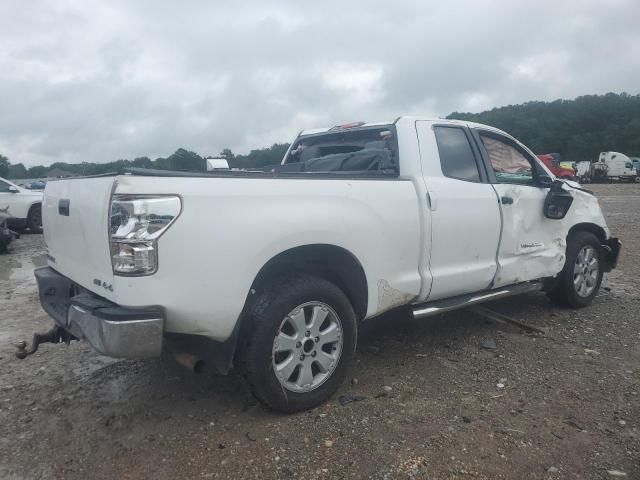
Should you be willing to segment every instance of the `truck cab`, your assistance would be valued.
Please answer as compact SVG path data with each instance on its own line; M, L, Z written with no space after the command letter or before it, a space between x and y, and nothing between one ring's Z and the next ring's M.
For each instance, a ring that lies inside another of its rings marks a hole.
M606 176L607 180L620 181L629 181L640 182L640 177L631 160L628 156L618 152L601 152L599 156L597 164L603 172L600 176Z
M537 155L538 157L551 172L558 178L569 180L576 180L576 169L567 165L566 166L566 162L561 162L559 154L555 153L548 154L541 154Z

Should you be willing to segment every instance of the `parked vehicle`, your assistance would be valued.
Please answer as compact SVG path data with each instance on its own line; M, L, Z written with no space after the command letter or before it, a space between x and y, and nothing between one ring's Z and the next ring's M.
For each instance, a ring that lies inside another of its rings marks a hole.
M567 164L567 162L561 162L559 154L555 153L549 154L539 154L538 157L551 172L555 177L566 180L576 180L576 172L574 168Z
M581 183L585 183L594 182L594 183L615 181L640 182L640 177L634 167L630 158L623 154L616 152L601 152L597 162L591 163L588 176L580 177Z
M221 158L217 157L215 158L206 158L206 170L209 171L225 170L229 170L229 166L227 158Z
M576 163L576 176L578 180L582 183L590 183L591 169L591 163L593 162L587 161L581 161Z
M401 117L392 122L352 124L300 132L281 163L259 172L188 173L133 169L119 175L48 181L43 207L48 266L35 271L42 305L63 332L88 341L98 352L114 357L158 357L164 347L196 371L210 365L225 373L234 365L244 373L258 399L274 409L290 412L311 408L326 400L340 385L354 356L360 322L395 308L409 308L415 317L424 317L498 298L543 289L556 301L578 308L588 306L598 292L603 273L615 267L621 243L611 237L595 197L572 182L558 181L527 147L498 129L465 122Z
M34 232L39 232L42 228L42 219L41 208L43 192L36 192L20 187L6 179L0 178L0 209L6 209L6 213L8 217L6 221L8 227L14 230L23 230L27 228Z
M37 181L31 183L28 188L31 190L44 190L46 183L42 181Z

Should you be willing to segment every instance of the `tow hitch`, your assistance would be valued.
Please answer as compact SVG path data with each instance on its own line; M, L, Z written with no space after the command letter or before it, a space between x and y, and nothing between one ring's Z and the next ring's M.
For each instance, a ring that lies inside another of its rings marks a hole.
M45 333L34 333L30 348L27 350L28 345L26 341L22 341L16 344L17 349L16 357L20 359L24 359L28 356L31 355L37 351L40 344L45 343L52 343L56 344L61 343L69 344L71 340L76 340L78 339L58 326L54 326L53 328Z

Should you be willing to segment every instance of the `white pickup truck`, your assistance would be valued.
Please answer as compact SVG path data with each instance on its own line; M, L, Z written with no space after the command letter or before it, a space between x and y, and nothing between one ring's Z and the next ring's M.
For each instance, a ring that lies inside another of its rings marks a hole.
M209 365L224 373L234 366L242 370L257 397L272 408L288 412L308 409L324 401L338 388L353 357L360 322L397 307L409 307L417 318L514 294L545 289L552 298L575 308L589 305L598 291L603 274L615 266L621 243L611 237L596 198L577 184L557 181L529 149L502 131L477 124L402 116L392 122L351 124L299 133L281 163L261 171L196 173L135 170L113 175L51 181L46 186L43 210L48 266L36 271L42 307L55 319L59 339L84 338L100 353L115 357L156 357L166 348L197 370Z
M28 228L33 232L39 232L42 226L41 205L43 195L42 192L29 190L18 186L6 179L0 177L0 211L7 216L7 223L10 229L21 230Z

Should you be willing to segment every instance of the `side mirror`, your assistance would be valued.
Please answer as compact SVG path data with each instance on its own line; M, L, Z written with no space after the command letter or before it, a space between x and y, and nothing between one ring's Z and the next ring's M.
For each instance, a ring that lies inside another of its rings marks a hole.
M572 204L573 200L572 194L561 188L562 182L554 183L554 184L548 193L545 199L543 210L545 217L552 219L564 219Z
M538 176L537 180L538 186L542 187L543 188L549 188L553 186L554 182L552 178L545 174L542 174Z
M13 186L9 186L8 189L9 192L14 194L19 193L19 189Z

